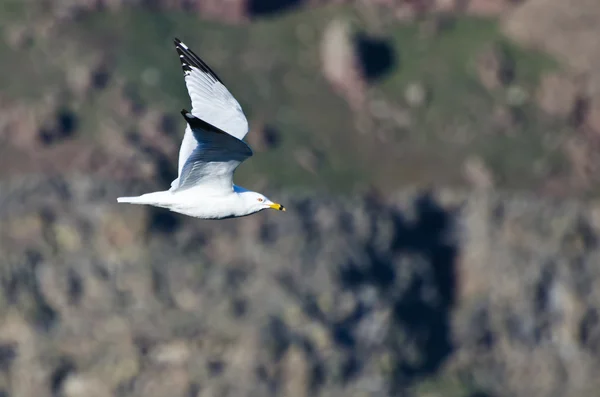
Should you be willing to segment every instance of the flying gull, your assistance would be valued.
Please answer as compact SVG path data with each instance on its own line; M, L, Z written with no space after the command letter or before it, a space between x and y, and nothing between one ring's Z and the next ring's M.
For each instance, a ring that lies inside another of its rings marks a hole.
M120 197L116 200L121 203L142 204L165 208L181 214L204 219L220 219L245 216L270 208L275 210L286 211L282 205L273 202L262 194L239 187L233 183L233 175L237 167L254 153L243 140L249 129L247 120L239 103L231 94L217 75L190 49L176 37L174 43L181 62L186 86L192 103L192 112L183 109L181 113L186 121L187 125L179 153L178 176L172 183L169 190L149 193L134 197Z

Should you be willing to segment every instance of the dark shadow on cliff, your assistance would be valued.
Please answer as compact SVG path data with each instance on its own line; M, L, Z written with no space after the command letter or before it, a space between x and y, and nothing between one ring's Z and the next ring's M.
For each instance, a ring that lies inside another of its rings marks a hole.
M25 313L26 318L33 324L36 330L43 333L47 333L54 329L60 320L59 313L50 305L42 291L39 279L36 275L40 266L44 266L42 254L36 250L31 249L13 265L3 269L0 279L0 287L4 296L3 297L7 305Z
M357 290L366 285L375 286L384 304L392 307L393 316L387 334L387 346L393 354L394 369L389 380L394 393L422 377L433 374L450 354L452 350L450 320L451 312L455 302L455 291L456 287L455 270L458 247L448 240L452 229L451 214L444 210L429 195L424 195L415 202L415 216L409 221L401 212L391 211L388 215L393 221L394 237L388 250L377 249L375 242L369 243L366 249L369 259L368 263L350 263L344 266L340 274L340 280L345 289ZM359 322L361 314L356 312L355 318L344 325L347 334L352 334L353 323ZM383 216L378 213L379 204L373 203L372 216Z
M44 125L38 133L39 138L42 144L49 146L73 138L77 132L79 127L79 119L76 113L69 109L64 108L58 111L55 115L55 120L49 125Z
M352 261L337 266L337 282L331 289L350 293L355 304L352 310L341 318L322 311L318 303L317 293L289 274L282 274L278 280L283 289L300 303L303 313L313 321L321 324L328 332L338 359L334 367L323 371L336 373L335 383L348 384L358 377L368 365L374 351L385 351L391 358L391 370L384 381L394 396L419 380L435 373L452 351L450 318L455 302L456 286L455 271L458 248L453 240L453 214L439 206L431 196L423 195L414 202L414 210L411 216L391 207L376 197L369 198L365 210L371 229L365 246L358 249ZM315 369L332 366L323 362L318 350L311 353ZM306 222L310 222L312 209L308 202L299 207ZM319 381L312 380L315 394L326 376L320 373ZM347 230L352 233L352 221L342 219ZM389 320L379 320L381 313L391 313ZM312 227L307 227L307 233L311 232Z
M394 69L397 63L397 57L391 44L386 40L381 38L369 36L363 33L358 33L354 38L355 43L362 68L367 80L372 81L376 80L382 77L387 73Z
M286 11L288 11L298 7L302 4L303 0L249 0L247 4L247 10L248 14L252 17L258 17L271 15Z

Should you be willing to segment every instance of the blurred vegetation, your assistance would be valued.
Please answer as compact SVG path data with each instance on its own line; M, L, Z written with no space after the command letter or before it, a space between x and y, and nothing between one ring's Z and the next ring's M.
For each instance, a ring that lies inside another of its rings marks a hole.
M279 145L242 165L237 175L239 183L251 185L265 178L271 185L292 189L322 189L344 193L374 185L388 192L404 184L463 184L462 168L465 157L478 155L490 169L498 185L508 188L531 187L564 166L561 156L555 149L564 133L562 126L540 114L530 100L540 74L557 67L547 56L522 49L502 37L495 21L486 19L458 16L439 23L438 32L431 32L432 16L414 24L386 23L375 25L359 10L352 7L328 6L288 13L238 26L203 20L187 13L128 9L116 13L100 12L85 14L59 28L59 35L31 42L27 47L14 51L0 41L0 82L6 95L26 100L38 100L45 92L59 90L66 80L66 62L90 59L100 54L114 67L107 90L99 90L84 102L65 96L65 105L78 113L83 136L97 142L99 125L110 119L125 132L134 128L136 121L114 114L114 81L125 81L139 102L176 116L180 108L189 108L189 102L172 42L173 36L182 39L207 61L241 103L251 123L260 119L280 135ZM325 26L335 17L350 20L356 31L380 41L393 50L394 63L391 69L372 81L369 95L409 112L410 125L406 128L386 128L385 142L379 138L377 121L372 124L373 133L360 134L357 129L355 117L342 98L333 92L320 71L320 43ZM500 46L514 63L515 74L510 86L490 91L481 86L476 73L476 57L490 45ZM427 105L412 109L404 98L408 85L419 83L427 90ZM0 14L4 21L34 20L35 8L27 10L15 3L5 7ZM294 155L299 148L311 150L319 161L319 168L315 174L298 165ZM491 120L491 115L497 107L506 107L516 122L498 133ZM516 91L525 97L517 106L510 103L509 96ZM175 119L179 134L183 134L183 120Z

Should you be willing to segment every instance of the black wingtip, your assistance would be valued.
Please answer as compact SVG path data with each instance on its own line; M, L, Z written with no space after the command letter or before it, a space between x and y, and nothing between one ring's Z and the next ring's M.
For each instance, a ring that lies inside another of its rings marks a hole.
M192 67L196 68L201 71L209 75L216 82L223 82L214 71L196 54L184 43L176 37L174 39L175 48L179 56L180 62L185 75L192 72Z
M175 37L173 41L175 47L177 51L180 55L185 55L183 54L189 51L190 51L186 44L182 42L179 38Z

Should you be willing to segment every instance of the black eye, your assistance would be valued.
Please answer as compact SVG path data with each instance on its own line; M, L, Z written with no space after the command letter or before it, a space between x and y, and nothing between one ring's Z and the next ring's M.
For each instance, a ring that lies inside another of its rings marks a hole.
M260 202L263 202L263 199L261 198L256 199Z

